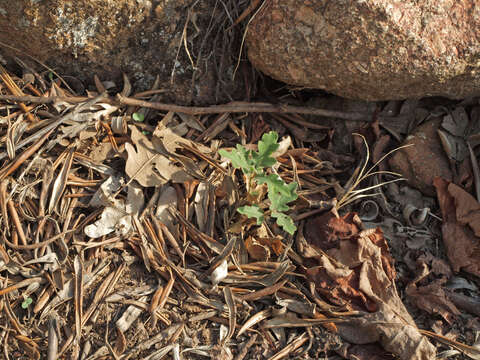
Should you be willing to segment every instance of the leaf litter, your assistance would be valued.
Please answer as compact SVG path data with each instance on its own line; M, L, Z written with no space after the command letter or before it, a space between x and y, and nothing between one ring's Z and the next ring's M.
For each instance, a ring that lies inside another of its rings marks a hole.
M440 213L433 202L409 187L382 161L398 148L408 129L439 109L420 103L405 103L396 116L397 104L387 104L382 113L365 114L297 107L279 109L264 103L252 104L249 110L242 102L199 109L137 100L127 77L120 96L110 96L97 77L97 91L82 99L53 80L40 96L27 96L12 85L22 81L4 70L1 77L11 95L19 97L2 99L2 128L0 203L2 230L0 249L1 337L5 353L15 353L18 358L72 358L159 359L170 354L173 358L269 359L333 357L367 359L432 359L442 354L450 358L480 358L473 337L480 328L478 317L478 247L480 204L460 185L441 179L435 180ZM466 109L459 104L444 116L442 142L453 163L474 160L475 138ZM317 115L348 121L348 126L337 128ZM257 173L256 185L232 167ZM443 251L437 250L441 225ZM355 128L361 136L340 132ZM396 123L400 119L412 122L403 127ZM312 129L310 134L298 126Z

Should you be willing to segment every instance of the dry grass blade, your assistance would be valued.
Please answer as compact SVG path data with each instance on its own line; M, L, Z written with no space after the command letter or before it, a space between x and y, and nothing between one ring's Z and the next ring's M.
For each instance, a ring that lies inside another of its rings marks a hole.
M227 305L229 317L229 327L228 332L226 336L222 341L222 345L223 345L227 344L232 337L235 331L236 325L236 318L237 314L235 301L234 296L230 287L227 286L223 288L224 297Z
M290 355L290 354L304 344L308 339L305 332L301 336L295 339L281 350L273 356L268 359L271 360L279 360Z
M57 319L56 315L52 314L49 318L48 323L48 341L47 360L56 360L58 355L58 344L59 340L57 330L58 326Z
M271 316L273 310L269 309L265 309L257 313L251 317L242 325L237 334L237 338L245 332L256 324L264 320L270 316Z
M6 230L6 234L10 234L10 230L9 219L7 211L7 186L8 182L6 181L0 181L0 204L2 217L3 225Z
M30 147L23 152L15 161L11 163L5 168L0 172L0 181L3 181L6 177L10 175L19 167L31 156L36 153L52 133L53 128L44 135L35 143Z
M22 91L18 86L12 79L4 67L0 65L0 77L6 86L14 96L22 96L24 95ZM30 113L28 107L20 101L19 105L23 112L24 111L27 115L28 119L32 122L36 121L35 117Z
M79 256L77 255L74 260L74 285L75 315L75 335L74 348L75 346L74 354L79 354L81 333L82 333L82 327L83 305L83 265Z
M266 296L272 295L285 285L288 280L282 280L282 281L278 283L257 291L254 291L246 295L240 296L241 301L253 301L258 300Z
M68 150L63 166L54 183L48 209L48 213L51 214L57 205L60 200L63 193L67 185L67 181L73 161L75 149L73 146Z
M39 283L40 284L46 282L45 278L41 277L32 277L34 278L29 278L21 281L11 286L5 287L7 288L0 289L0 296L7 294L15 290L17 290L28 286L35 283Z
M157 306L155 310L161 309L164 307L171 292L173 288L175 281L175 277L172 272L170 268L167 270L169 270L170 278L162 293Z
M411 146L411 143L394 149L385 154L369 169L365 172L367 166L370 159L370 152L368 144L364 136L363 135L354 133L353 135L360 136L365 146L366 152L366 157L361 169L356 171L347 185L347 189L338 201L335 207L337 210L350 203L361 198L374 195L375 194L361 195L357 195L391 183L403 180L405 180L400 174L388 171L379 171L375 172L373 171L382 161L393 153L403 148ZM356 190L361 183L361 182L374 175L388 175L399 176L400 178L380 183L376 185Z

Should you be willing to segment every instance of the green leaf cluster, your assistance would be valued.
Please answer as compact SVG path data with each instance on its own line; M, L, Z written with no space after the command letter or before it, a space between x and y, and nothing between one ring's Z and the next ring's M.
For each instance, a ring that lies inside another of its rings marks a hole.
M267 173L266 169L270 168L275 165L277 161L272 155L279 147L278 140L278 133L271 131L268 133L264 134L258 144L258 151L248 150L241 145L237 144L236 148L229 152L223 149L219 151L220 155L231 160L233 166L238 169L241 169L247 178L254 181L258 184L266 184L268 189L267 195L270 202L270 206L271 216L276 219L277 224L287 232L293 235L296 229L292 218L284 213L291 208L287 204L299 198L296 192L298 183L294 182L288 184L276 174L272 173ZM237 209L238 212L252 218L256 218L259 226L264 220L265 214L258 204L244 206Z

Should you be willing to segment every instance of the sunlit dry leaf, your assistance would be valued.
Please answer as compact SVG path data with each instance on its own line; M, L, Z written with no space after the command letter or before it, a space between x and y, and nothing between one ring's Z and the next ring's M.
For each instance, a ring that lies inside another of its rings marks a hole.
M138 216L141 210L145 204L145 201L143 193L143 189L135 183L133 182L128 185L127 200L125 207L127 214Z
M125 170L128 176L135 179L144 187L157 186L161 185L170 180L182 183L186 181L192 180L191 176L186 173L183 169L173 164L168 158L156 151L151 141L134 126L130 126L133 145L129 143L125 143L125 148L128 154L127 164L126 162ZM172 146L170 147L174 151L176 147Z
M115 231L121 220L126 216L130 219L130 215L126 215L125 211L117 208L111 207L106 207L102 213L100 219L96 221L96 222L85 227L84 231L86 235L92 238L98 238L108 234ZM126 226L125 222L122 226ZM129 223L130 227L131 227L131 222Z
M220 264L220 265L215 268L212 272L210 277L211 279L212 284L215 285L219 284L222 280L226 278L228 274L228 265L227 260L223 260Z

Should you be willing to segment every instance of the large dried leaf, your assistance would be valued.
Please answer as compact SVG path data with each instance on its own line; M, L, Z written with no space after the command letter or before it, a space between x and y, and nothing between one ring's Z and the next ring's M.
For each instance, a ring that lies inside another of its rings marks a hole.
M480 238L475 234L480 234L480 205L472 196L456 185L441 178L437 178L433 181L437 191L437 195L443 218L442 230L443 238L449 260L455 273L461 270L466 271L478 276L480 275Z
M355 325L338 325L340 335L352 343L361 344L379 341L385 349L395 354L401 359L430 359L434 357L435 349L418 331L413 320L398 295L395 283L395 272L388 246L380 228L361 231L362 223L355 214L348 214L341 218L330 212L311 219L306 226L306 238L308 242L303 250L303 255L310 254L314 256L307 260L307 279L313 283L320 294L325 294L331 302L358 310L371 312L355 321Z
M379 310L374 313L367 314L359 318L353 319L346 323L337 324L339 332L344 339L355 344L363 344L379 342L384 349L396 355L399 359L406 360L428 360L435 359L436 355L435 347L430 343L426 337L420 334L417 328L414 324L405 323L404 319L397 315L395 311L385 304L380 304Z
M163 184L170 180L177 183L182 183L193 179L182 168L172 163L172 161L162 154L158 152L150 140L144 135L134 126L130 126L131 132L131 137L133 144L126 143L125 147L128 154L128 158L126 163L125 170L128 176L138 181L142 186L147 187L158 186ZM169 142L164 142L165 148L175 150L175 147Z

